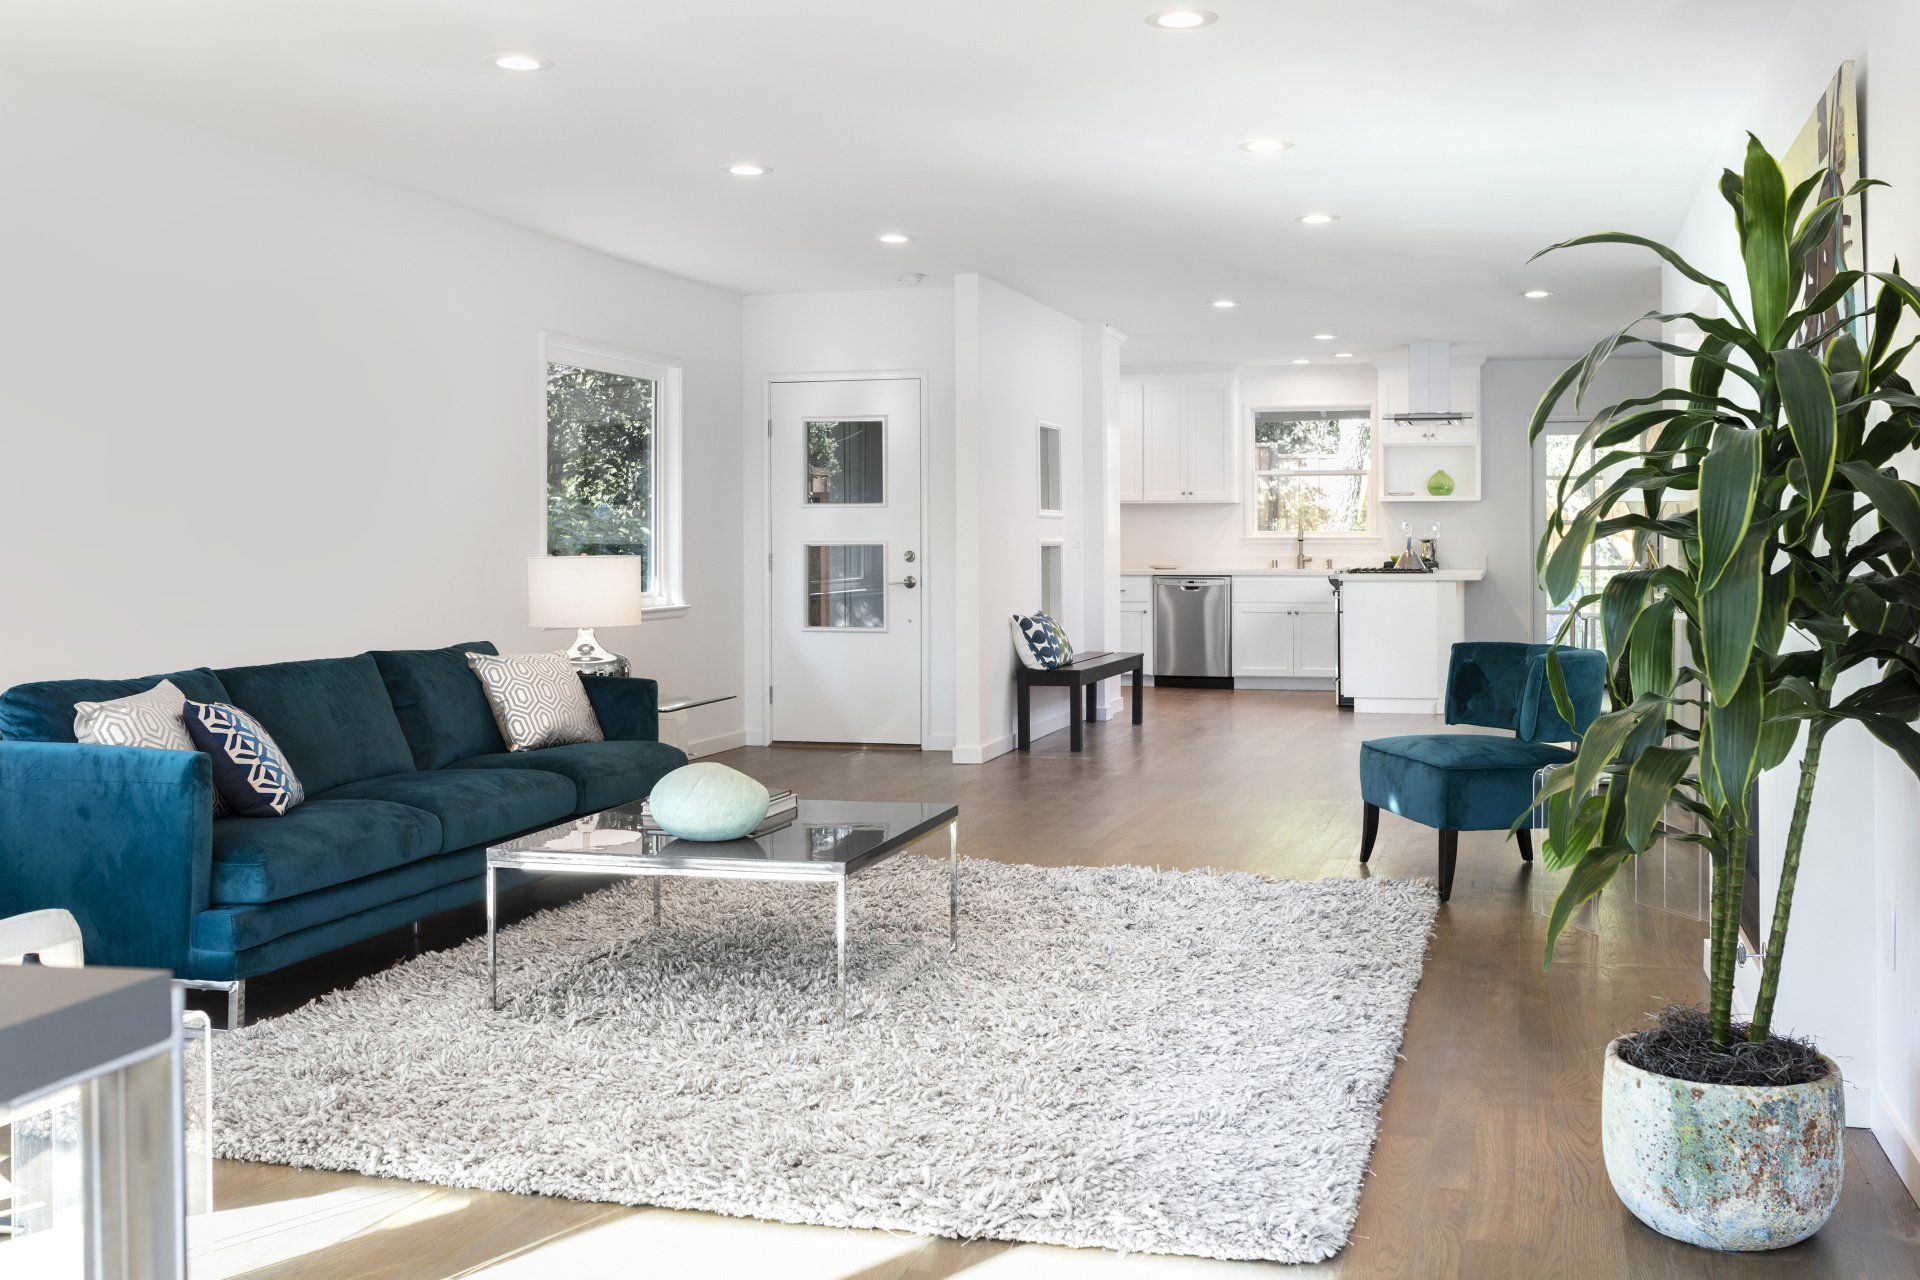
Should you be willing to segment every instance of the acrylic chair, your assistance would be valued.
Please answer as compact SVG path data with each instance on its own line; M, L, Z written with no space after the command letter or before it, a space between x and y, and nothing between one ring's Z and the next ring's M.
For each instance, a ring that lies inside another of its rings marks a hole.
M1452 646L1445 701L1446 723L1513 730L1513 738L1478 734L1421 734L1366 740L1361 747L1360 772L1363 807L1361 863L1370 860L1382 809L1439 830L1439 898L1449 900L1454 878L1460 830L1505 830L1534 803L1535 775L1542 767L1573 760L1574 745L1600 710L1606 655L1591 649L1559 649L1559 663L1575 714L1571 724L1557 711L1548 682L1547 645L1506 642L1467 642ZM1523 825L1516 833L1523 861L1532 862L1531 830Z

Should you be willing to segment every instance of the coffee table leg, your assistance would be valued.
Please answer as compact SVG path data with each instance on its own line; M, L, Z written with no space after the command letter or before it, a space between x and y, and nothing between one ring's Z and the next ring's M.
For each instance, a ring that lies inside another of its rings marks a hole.
M844 1020L846 1013L846 880L844 875L836 881L836 949L839 1015Z
M499 1007L497 988L497 871L490 863L486 869L485 887L486 891L487 943L489 990L490 1005L496 1011Z
M956 821L949 824L950 842L950 900L949 904L950 942L950 951L957 951L958 941L958 825Z
M660 926L662 917L662 890L661 877L655 876L652 880L652 919L653 925L656 929Z

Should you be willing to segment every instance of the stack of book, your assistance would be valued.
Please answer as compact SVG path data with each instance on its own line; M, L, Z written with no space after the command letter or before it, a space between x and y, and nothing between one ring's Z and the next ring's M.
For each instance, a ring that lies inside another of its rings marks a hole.
M763 835L791 824L797 818L798 796L790 789L771 792L767 813L756 828L746 839ZM642 829L651 832L668 833L654 820L649 802L643 800L641 808Z

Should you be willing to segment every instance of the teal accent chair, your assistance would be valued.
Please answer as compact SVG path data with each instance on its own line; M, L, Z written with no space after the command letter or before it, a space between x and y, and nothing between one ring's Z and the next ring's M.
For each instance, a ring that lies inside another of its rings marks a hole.
M1459 831L1505 830L1534 804L1534 776L1541 767L1573 761L1578 740L1601 709L1606 657L1598 650L1561 648L1558 659L1575 714L1571 724L1557 711L1547 677L1548 645L1507 642L1468 642L1452 646L1445 702L1446 723L1513 730L1513 738L1476 734L1422 734L1367 740L1361 746L1360 770L1363 807L1361 863L1370 860L1382 809L1439 830L1439 898L1449 900L1457 858ZM1531 831L1526 825L1516 831L1523 861L1532 862Z

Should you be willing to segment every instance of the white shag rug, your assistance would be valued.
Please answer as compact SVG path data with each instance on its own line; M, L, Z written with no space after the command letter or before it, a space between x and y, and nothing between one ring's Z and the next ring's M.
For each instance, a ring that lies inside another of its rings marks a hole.
M832 890L827 886L667 881L662 928L651 928L649 885L632 881L521 922L500 934L502 1011L486 1007L483 938L402 964L289 1014L223 1037L216 1048L218 1153L226 1157L379 1175L453 1186L699 1210L793 1222L1235 1259L1319 1261L1344 1246L1438 902L1430 883L1403 879L1272 881L1245 874L962 862L961 951L946 950L946 861L903 855L849 882L849 1019L833 1016Z

